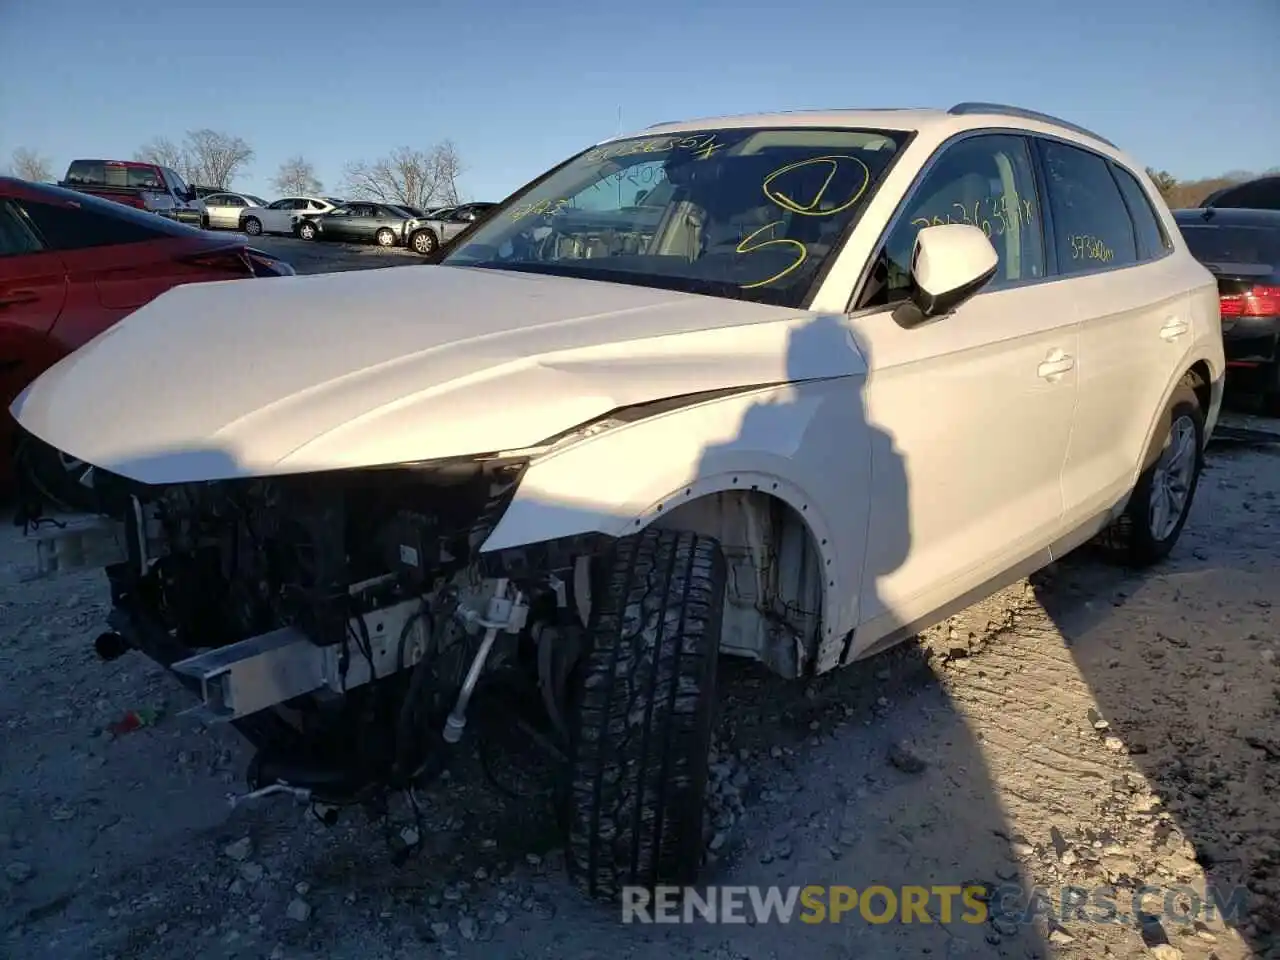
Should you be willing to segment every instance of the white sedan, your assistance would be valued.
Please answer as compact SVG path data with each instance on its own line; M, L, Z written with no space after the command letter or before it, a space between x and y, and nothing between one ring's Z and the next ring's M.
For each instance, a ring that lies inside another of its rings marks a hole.
M304 213L324 213L335 208L342 202L335 198L301 196L283 198L269 204L263 202L240 211L237 226L252 237L267 233L291 234L294 220Z
M244 209L264 205L265 201L253 195L227 192L208 195L204 200L208 218L208 226L212 228L239 229L241 221L241 214Z

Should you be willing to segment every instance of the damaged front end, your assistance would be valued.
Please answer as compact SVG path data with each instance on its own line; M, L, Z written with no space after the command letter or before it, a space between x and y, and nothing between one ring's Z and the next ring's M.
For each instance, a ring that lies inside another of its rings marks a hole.
M479 550L515 493L528 462L519 458L483 457L301 475L148 486L97 469L93 482L100 515L35 533L38 575L48 576L86 567L104 566L111 589L110 631L97 639L97 650L108 659L134 648L169 668L200 700L191 711L210 723L233 723L258 749L248 780L254 794L286 790L326 805L345 805L425 782L444 769L451 745L461 739L471 699L491 690L521 688L514 702L535 704L544 742L562 754L566 682L576 654L579 619L573 589L575 557L565 552L562 565L522 563L516 572Z

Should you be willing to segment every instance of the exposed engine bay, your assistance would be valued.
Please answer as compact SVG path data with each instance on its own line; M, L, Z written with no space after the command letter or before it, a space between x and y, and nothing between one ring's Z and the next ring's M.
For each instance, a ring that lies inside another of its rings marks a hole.
M64 529L48 541L65 555L112 530L118 551L104 564L112 593L111 631L97 638L98 653L108 660L135 648L168 667L201 698L196 710L208 722L231 722L259 749L248 776L252 795L286 791L331 808L369 801L422 784L442 772L477 700L499 693L534 740L561 759L566 751L565 696L581 619L573 591L574 569L518 557L481 559L479 550L516 490L526 465L521 460L471 459L329 473L150 487L97 470L94 487L101 516L81 544ZM41 561L52 568L62 561L52 554Z

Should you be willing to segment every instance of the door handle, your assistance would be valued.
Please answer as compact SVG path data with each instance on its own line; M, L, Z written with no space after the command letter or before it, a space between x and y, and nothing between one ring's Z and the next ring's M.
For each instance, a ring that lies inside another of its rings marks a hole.
M1160 336L1166 341L1171 342L1184 335L1189 332L1190 326L1186 321L1176 318L1169 318L1165 322L1160 331Z
M1040 377L1051 380L1062 375L1074 368L1074 358L1059 350L1054 350L1038 365L1037 372Z
M39 296L35 291L28 289L15 290L10 296L0 297L0 308L34 302L38 300Z

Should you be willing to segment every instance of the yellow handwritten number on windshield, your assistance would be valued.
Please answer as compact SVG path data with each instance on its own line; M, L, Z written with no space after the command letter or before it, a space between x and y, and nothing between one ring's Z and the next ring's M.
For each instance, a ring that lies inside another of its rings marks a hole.
M807 216L830 216L848 209L858 202L866 190L870 179L870 170L862 161L854 157L841 155L833 155L805 159L783 166L769 174L762 182L763 192L769 200L786 210L795 214ZM774 181L796 171L812 167L827 168L827 176L810 198L798 200L782 192L786 181L776 187ZM855 187L850 195L841 200L836 186L837 195L833 206L823 207L824 201L832 201L828 194L833 182L841 172L852 177Z
M797 255L795 261L776 274L764 280L748 284L741 285L741 289L753 289L776 282L799 268L807 258L807 250L803 243L792 239L778 238L766 240L752 244L756 237L784 222L780 220L765 225L754 231L742 240L736 247L736 253L743 254L758 252L767 248L777 246L791 246Z

